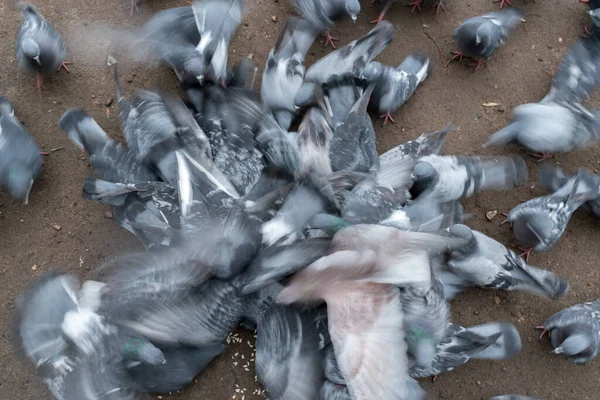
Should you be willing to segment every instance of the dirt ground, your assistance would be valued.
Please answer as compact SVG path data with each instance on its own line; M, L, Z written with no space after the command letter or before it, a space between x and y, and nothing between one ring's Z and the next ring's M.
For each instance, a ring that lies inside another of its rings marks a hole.
M0 358L3 366L0 376L0 399L38 399L51 397L27 360L16 359L9 332L15 297L40 275L52 269L75 274L82 279L92 276L96 268L116 254L140 247L132 236L105 216L106 207L81 199L82 181L93 172L81 153L58 127L58 120L66 109L79 106L87 110L108 133L120 137L116 101L107 110L106 103L115 96L112 75L104 63L111 44L88 29L93 23L125 28L141 25L152 13L166 8L184 5L183 0L142 1L140 12L129 18L129 0L40 0L37 5L67 41L71 73L61 72L46 81L41 95L34 88L33 79L18 70L13 54L20 16L13 0L4 0L0 10L0 94L12 100L18 116L44 149L63 148L46 157L42 176L35 184L28 207L14 201L0 190ZM475 73L462 64L448 64L449 52L455 48L450 34L462 20L499 8L489 0L448 1L447 10L436 16L431 8L412 14L402 1L392 7L387 17L396 27L396 40L378 57L381 62L397 65L411 50L427 50L434 64L433 74L402 109L395 113L396 125L376 126L380 152L427 131L441 129L448 121L461 127L448 137L445 154L501 154L514 151L526 159L531 172L527 186L511 192L485 193L463 203L470 216L469 225L511 246L515 244L509 226L500 226L500 215L490 222L483 215L490 210L507 211L523 201L545 193L537 183L538 164L519 147L482 150L481 144L507 121L514 106L541 99L551 84L550 69L557 66L568 46L577 39L587 21L587 7L573 0L512 1L525 9L526 25L517 28L507 44L489 60L488 66ZM562 238L549 253L532 255L529 262L570 279L570 294L560 302L521 294L474 290L452 302L454 322L469 325L507 319L517 327L523 339L523 350L515 359L504 362L472 361L455 371L439 376L435 384L425 379L422 383L432 399L486 399L495 394L518 393L546 399L597 399L600 388L598 361L580 367L552 354L548 341L538 342L534 327L556 312L570 305L600 298L597 239L600 227L597 218L584 211L577 211ZM197 383L174 397L185 399L259 399L253 368L251 334L240 333L226 352L198 377ZM287 0L247 0L246 17L231 48L232 60L252 54L260 69L291 9ZM176 79L168 68L133 63L121 58L123 87L129 93L136 88L176 88ZM367 33L382 7L365 0L356 25L347 22L336 26L333 31L340 46ZM598 146L557 156L555 161L571 172L580 167L599 169ZM325 54L322 41L315 43L309 57L311 61ZM495 107L483 107L486 102L500 103Z

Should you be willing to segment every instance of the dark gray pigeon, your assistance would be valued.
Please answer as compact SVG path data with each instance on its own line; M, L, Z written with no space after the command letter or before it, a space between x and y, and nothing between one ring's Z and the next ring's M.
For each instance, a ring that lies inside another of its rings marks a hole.
M341 123L334 125L334 129L329 152L329 157L331 161L331 166L333 171L345 170L361 172L370 172L377 169L379 165L379 160L376 147L376 142L375 131L370 117L367 112L367 105L375 86L371 85L360 95ZM338 102L334 97L331 89L330 94L331 102L334 104ZM335 110L333 114L335 117Z
M541 337L548 333L554 348L552 354L562 354L577 364L584 364L588 363L594 359L600 350L600 300L576 305L565 309L557 313L548 319L543 326L537 328L543 330Z
M266 107L270 110L281 127L287 130L296 114L296 108L294 102L296 93L303 83L305 71L304 58L315 38L317 33L309 22L292 16L288 18L276 44L269 54L263 74L261 88L261 98Z
M372 62L367 65L362 74L362 78L366 79L370 83L375 83L375 88L370 100L371 106L375 108L384 120L383 125L387 123L388 119L395 122L391 114L403 105L413 94L416 90L419 84L425 80L432 71L432 67L430 59L427 55L421 52L413 52L406 57L398 67L392 67L384 65L378 62Z
M568 282L548 271L529 266L523 259L500 243L489 237L464 225L454 225L449 230L451 234L469 240L465 246L452 252L447 263L448 271L442 272L441 277L444 284L444 290L448 298L452 298L466 287L475 286L513 291L524 291L540 296L546 296L553 299L560 299L568 293Z
M11 196L28 204L29 195L34 182L40 174L42 167L42 159L39 147L35 140L25 129L14 114L14 110L11 103L5 98L0 96L0 187L5 187L10 192Z
M317 398L323 374L321 355L319 351L319 337L315 327L308 314L300 313L289 306L274 305L258 323L257 331L255 364L257 376L269 393L269 398L278 400L289 399L313 399Z
M471 359L508 360L519 353L522 345L520 335L514 326L507 322L494 322L466 328L449 322L443 338L437 346L433 362L428 368L422 368L414 364L409 368L409 375L414 378L434 377L441 373L450 371L466 363Z
M325 33L326 39L325 47L329 44L335 49L334 41L338 40L330 35L330 30L334 22L348 15L354 23L361 9L359 0L292 0L292 3L297 12L318 31Z
M348 73L353 73L357 78L361 75L365 67L390 44L394 36L394 28L392 24L384 20L361 38L351 42L342 48L334 51L323 57L314 63L307 71L305 77L305 82L314 82L318 84L323 84L327 82L332 75L344 75Z
M508 37L510 33L522 20L522 11L515 8L511 8L506 10L498 12L492 12L479 16L468 19L459 25L454 32L453 37L457 40L460 51L454 53L454 59L461 59L466 56L475 59L475 71L502 45Z
M586 202L597 199L600 195L600 177L584 169L580 169L576 177L572 178L552 195L535 198L519 205L511 210L507 216L507 221L512 224L514 234L517 240L528 248L523 254L528 255L533 251L547 251L561 237L574 211Z
M67 65L71 63L65 61L66 55L66 44L58 33L46 19L42 16L34 5L23 3L21 6L21 12L23 19L16 42L16 58L20 68L27 72L36 74L36 87L41 90L43 75L53 74L63 67L69 73Z
M600 139L600 111L591 112L579 103L571 104L563 102L546 102L544 103L531 103L518 106L513 109L510 123L504 128L492 135L484 147L516 143L533 152L539 153L540 155L533 154L541 160L550 158L552 153L567 152L576 148L584 147L590 141Z
M449 123L444 129L428 133L421 134L418 138L399 145L387 151L379 156L380 163L388 162L395 158L411 157L417 159L431 154L438 155L440 154L446 137L448 133L458 128L459 127L453 127Z
M524 185L527 181L528 169L523 159L518 156L477 157L473 156L445 156L429 155L421 158L414 168L413 173L415 184L411 191L413 197L422 196L432 196L442 202L446 202L468 197L487 189L503 190Z

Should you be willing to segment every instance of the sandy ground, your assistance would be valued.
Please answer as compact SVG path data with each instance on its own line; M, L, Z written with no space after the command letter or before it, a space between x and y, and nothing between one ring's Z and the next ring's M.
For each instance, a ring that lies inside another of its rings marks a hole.
M0 356L3 366L0 376L0 399L37 399L50 397L29 361L15 358L9 332L15 297L27 285L50 269L76 274L83 279L93 275L95 268L118 253L140 247L132 236L105 216L106 207L81 199L82 181L92 172L86 160L59 129L57 123L65 109L83 106L111 136L120 137L117 113L114 102L108 115L105 104L115 96L112 75L104 63L110 44L91 30L93 23L119 27L139 26L157 10L183 5L183 0L142 2L141 11L130 18L128 0L83 1L79 0L40 0L38 4L42 12L64 36L69 48L68 60L73 62L70 75L63 71L46 81L42 94L36 91L31 78L18 71L14 58L14 43L21 18L12 0L4 0L0 14L0 94L12 100L18 116L44 149L64 148L46 157L42 175L35 185L28 206L17 203L0 190L0 332ZM483 215L490 210L506 211L526 200L544 193L537 183L538 164L522 150L517 147L482 150L481 143L506 123L514 106L541 99L550 85L550 69L558 64L567 47L578 38L586 18L587 7L574 0L540 0L536 3L513 1L526 10L527 26L517 28L507 45L489 60L488 66L475 73L462 64L448 64L449 52L455 48L451 36L455 27L466 18L498 9L490 0L448 2L447 11L435 16L431 8L412 15L407 7L397 4L387 15L396 28L396 39L378 59L389 64L398 64L411 50L427 50L434 63L434 74L420 87L414 97L396 115L396 125L376 126L380 151L451 122L461 127L447 138L446 154L500 154L514 151L527 159L531 179L525 187L508 193L485 193L464 202L466 212L472 215L469 225L511 246L515 242L508 226L499 227L500 215L490 222ZM572 291L559 303L522 294L474 290L452 302L454 322L469 325L504 319L514 323L523 337L523 350L515 359L504 362L473 361L455 371L441 375L435 383L426 380L422 382L432 399L487 399L494 394L517 393L548 399L597 399L600 389L598 361L580 367L550 353L549 342L538 342L534 327L564 307L600 297L598 251L594 244L599 231L597 218L584 211L577 211L562 238L547 254L534 254L530 262L569 279ZM251 345L252 335L241 332L233 345L208 368L179 398L191 399L257 399ZM291 10L287 0L247 0L247 15L230 50L233 60L251 54L261 69L268 53ZM176 79L168 68L133 63L121 58L123 86L128 94L135 88L176 88ZM342 23L332 31L342 44L364 35L371 27L367 21L375 18L382 7L367 0L356 24ZM599 168L598 147L557 156L556 161L570 172L579 167ZM321 41L311 49L310 61L326 54ZM486 102L500 103L498 107L483 107Z

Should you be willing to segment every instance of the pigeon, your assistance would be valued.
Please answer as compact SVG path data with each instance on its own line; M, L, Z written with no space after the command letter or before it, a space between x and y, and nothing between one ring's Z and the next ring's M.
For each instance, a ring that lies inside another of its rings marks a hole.
M391 114L403 105L410 98L417 88L419 84L425 80L430 74L432 70L430 58L425 54L421 52L414 52L408 55L399 66L395 67L386 66L378 62L372 62L367 65L362 74L362 78L376 85L370 100L370 104L379 112L380 118L384 118L384 126L388 120L395 122Z
M297 172L298 176L305 176L312 175L317 178L323 178L333 172L329 154L331 142L333 135L329 118L326 111L321 107L312 107L305 113L298 130L296 140L300 158L300 166Z
M376 147L376 142L375 131L373 127L371 119L367 112L367 105L375 86L371 85L363 92L353 105L345 117L340 123L336 125L332 122L334 129L329 151L329 157L331 161L331 166L333 171L347 170L361 172L369 172L375 170L379 167L379 160ZM333 92L330 96L332 102L334 101Z
M26 206L29 200L29 195L34 182L41 173L42 165L42 158L40 153L40 149L34 138L27 132L23 126L15 116L13 107L9 100L0 96L0 187L6 187L13 198L23 201Z
M294 101L296 93L303 83L305 70L304 64L304 57L315 39L316 33L309 22L292 16L286 23L275 46L269 54L263 74L261 88L261 98L266 107L272 112L279 125L284 129L288 130L296 113Z
M268 392L270 398L277 400L284 399L312 399L317 398L323 374L319 349L319 339L317 331L308 315L299 312L288 306L275 305L259 320L257 330L255 363L257 376Z
M351 17L354 24L361 9L359 0L292 0L292 3L297 12L307 21L312 25L314 29L325 34L326 38L325 47L329 44L335 49L334 41L339 39L331 37L330 30L334 22L339 20L347 15Z
M517 395L503 395L499 396L495 396L489 399L492 400L542 400L540 399L527 396Z
M348 73L353 73L356 77L360 77L365 67L390 44L394 36L394 28L391 23L384 21L376 26L362 38L351 42L342 48L334 51L321 58L308 68L305 75L305 84L312 82L322 85L327 82L332 75L344 75Z
M598 318L600 309L600 300L576 305L565 309L557 313L548 319L539 329L543 330L540 338L542 338L547 332L554 348L552 354L562 354L572 361L577 364L586 364L593 360L599 352L600 346L599 336L600 334L600 319Z
M66 45L60 35L48 21L41 15L39 11L34 5L23 3L21 6L21 12L23 19L16 41L16 58L20 68L27 72L36 74L36 87L41 90L44 75L49 75L54 73L63 68L68 72L70 72L67 65L71 63L65 61L66 55Z
M528 247L522 255L528 255L533 251L545 251L552 247L562 235L574 211L586 202L597 199L600 195L600 177L583 168L578 171L577 176L569 180L561 188L551 195L532 199L519 205L511 210L507 216L507 221L511 223L517 241Z
M467 328L449 323L442 339L437 346L433 362L430 367L424 368L420 367L415 364L411 365L409 371L410 376L416 379L432 376L436 376L441 373L450 371L464 364L472 359L508 360L520 352L522 345L520 335L514 326L507 322L492 322Z
M518 106L513 110L510 124L492 135L484 147L517 143L529 150L541 154L536 156L541 161L551 157L551 153L564 152L585 146L589 141L600 139L600 115L598 111L591 112L578 103L572 104L561 102L549 102L545 103L531 103Z
M351 397L347 387L344 385L336 384L326 380L323 384L320 390L317 400L352 400L352 397Z
M542 164L539 176L540 185L545 189L553 193L557 191L571 179L575 179L575 176L568 176L557 166L546 162ZM584 207L590 209L595 215L600 216L600 198L588 201L584 205Z
M432 196L443 202L458 200L462 198L469 197L486 189L494 189L498 190L507 189L524 185L527 181L528 169L523 159L517 156L480 157L468 156L445 156L429 155L421 158L414 168L413 173L415 184L411 191L413 197L424 196Z
M457 40L460 51L454 53L453 59L462 60L463 57L469 57L475 60L474 66L476 71L505 41L508 37L510 33L522 20L523 11L513 8L498 12L493 12L478 16L468 19L459 25L454 32L453 38Z
M541 102L543 103L552 101L556 102L577 103L581 103L589 98L600 82L596 72L600 66L600 36L596 35L592 35L576 41L567 52L557 70L554 74L552 86L549 92Z
M441 277L444 284L444 289L449 300L465 287L474 286L507 290L525 291L540 296L544 296L554 299L560 299L568 293L568 282L559 278L551 272L529 266L523 259L500 243L480 232L472 230L464 225L454 225L449 230L451 234L469 240L465 246L451 253L447 263L448 271L442 273Z
M380 163L386 163L396 158L411 157L414 159L418 159L424 156L431 155L439 155L441 151L446 138L447 134L458 128L448 124L444 129L428 133L421 134L418 138L399 145L387 151L379 156Z
M328 255L295 274L288 285L278 296L278 302L286 304L301 301L324 300L327 304L329 331L337 359L351 396L355 399L392 398L404 398L408 389L397 381L406 376L407 360L405 355L406 347L402 332L403 318L398 285L415 284L426 284L430 279L430 269L427 252L443 251L460 245L462 241L429 234L402 232L393 228L374 225L357 225L343 228L334 235Z

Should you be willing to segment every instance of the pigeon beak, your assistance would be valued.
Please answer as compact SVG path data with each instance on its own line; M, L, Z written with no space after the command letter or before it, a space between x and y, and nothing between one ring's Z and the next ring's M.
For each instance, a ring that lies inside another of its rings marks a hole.
M30 183L29 187L26 193L25 199L23 203L25 204L23 205L28 205L28 198L34 182L35 181L31 180Z
M554 350L549 353L553 354L562 354L563 352L563 350L561 346L558 347L554 349Z
M357 15L355 14L351 14L351 18L353 23L355 24L357 19Z
M38 56L35 56L34 59L38 64L39 65L41 66L41 62L39 58L39 54Z
M204 79L205 79L204 75L198 75L200 76L196 76L196 78L202 86L204 83Z

